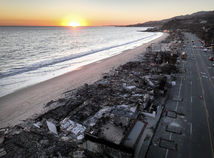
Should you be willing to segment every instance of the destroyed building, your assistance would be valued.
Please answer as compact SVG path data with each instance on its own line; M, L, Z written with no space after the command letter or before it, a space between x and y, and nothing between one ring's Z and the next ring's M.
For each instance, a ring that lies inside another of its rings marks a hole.
M104 75L102 79L90 85L86 84L78 89L66 92L65 97L56 101L52 101L46 105L51 107L51 104L57 104L56 108L48 111L35 119L27 120L23 123L12 128L0 129L1 140L0 145L0 157L45 157L114 157L120 158L139 157L144 157L152 139L154 133L160 117L164 111L164 104L167 98L167 89L174 84L176 79L173 74L179 72L176 66L178 57L180 52L173 47L179 47L181 36L172 37L170 35L163 45L168 43L170 51L158 50L147 51L146 55L140 56L138 60L127 63Z

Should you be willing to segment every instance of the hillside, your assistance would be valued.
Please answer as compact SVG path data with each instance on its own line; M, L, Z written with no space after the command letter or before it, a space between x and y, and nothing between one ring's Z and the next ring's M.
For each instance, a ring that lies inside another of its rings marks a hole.
M157 27L163 25L166 21L167 20L162 20L160 21L151 21L143 23L134 24L130 25L125 25L128 27Z
M194 33L200 38L206 42L204 43L208 46L209 46L214 43L214 11L209 11L211 12L198 12L190 15L179 17L175 17L164 23L162 25L160 28L162 30L166 30L164 29L170 30L174 30L179 29L190 32Z
M135 24L131 25L127 25L127 26L132 27L154 27L156 28L152 30L174 30L179 29L190 32L194 33L200 38L206 42L204 43L208 46L211 46L209 45L214 44L214 11L200 11L202 12L197 12L189 15L185 15L173 17L171 18L158 21L151 21L143 23Z

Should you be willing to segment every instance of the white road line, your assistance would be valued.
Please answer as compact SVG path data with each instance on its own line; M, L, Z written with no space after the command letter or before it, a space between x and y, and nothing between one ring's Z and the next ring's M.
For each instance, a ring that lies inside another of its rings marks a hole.
M165 158L169 157L168 156L168 154L169 150L167 149L166 151Z
M205 97L205 92L203 82L202 84L202 79L199 72L200 72L199 64L198 63L198 62L196 58L196 66L198 75L200 80L200 84L202 92L202 96L204 97L203 101L203 105L205 110L206 119L208 127L209 138L212 154L212 158L214 158L214 149L212 140L213 140L210 127L209 114L207 107L205 98L204 95Z
M182 85L183 79L181 79L181 82L179 87L178 98L180 98L181 87ZM176 107L175 111L177 112L178 107L179 103L177 100Z
M178 94L178 98L180 98L181 89L183 80L182 78L181 81L179 88ZM168 154L169 150L167 149L166 148L165 158L169 157L168 156ZM177 100L176 107L175 111L177 111L179 103L179 100L178 102ZM170 133L169 138L170 141L172 137L172 133Z
M181 89L183 81L183 80L182 78L179 86L178 97L179 99L180 97ZM165 158L167 158L168 157L169 149L166 149ZM178 108L179 102L180 101L177 101L176 106L175 112L176 110L176 113ZM170 141L172 137L172 133L170 133L169 138ZM183 66L184 68L184 64L183 62ZM191 84L192 86L192 82L191 80Z
M190 135L192 135L192 123L190 123Z
M169 149L166 150L165 158L169 157L168 156ZM172 137L172 133L170 133L169 139L170 141Z

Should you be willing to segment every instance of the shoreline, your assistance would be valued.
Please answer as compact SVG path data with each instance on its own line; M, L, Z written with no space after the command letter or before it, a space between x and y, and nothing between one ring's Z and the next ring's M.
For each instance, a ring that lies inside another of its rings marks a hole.
M100 79L104 73L106 73L115 68L119 66L135 59L139 55L145 52L147 47L153 43L158 43L165 39L168 35L164 34L158 38L140 46L133 49L127 50L120 54L106 59L101 60L97 62L86 65L76 70L67 73L49 80L30 86L7 95L0 98L0 129L9 126L13 126L17 124L21 123L21 121L32 117L36 114L42 114L45 110L45 106L48 102L52 100L56 100L62 97L64 92L77 88L85 84L85 83L90 84Z

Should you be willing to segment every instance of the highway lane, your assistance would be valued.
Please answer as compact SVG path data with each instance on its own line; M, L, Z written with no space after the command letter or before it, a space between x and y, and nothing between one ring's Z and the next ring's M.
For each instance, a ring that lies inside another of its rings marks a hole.
M204 107L206 115L206 120L208 129L209 141L211 149L212 155L212 157L214 157L213 153L214 153L213 143L214 125L214 113L213 115L214 109L214 98L213 100L214 95L213 90L214 90L214 86L213 81L211 77L212 71L213 73L212 68L210 65L211 61L208 60L210 53L204 52L202 50L198 49L192 49L192 54L193 52L196 62L196 69L199 77L201 89L202 91L202 98L203 102L202 103ZM194 36L188 35L193 38L197 47L200 45L200 44L197 38ZM210 68L210 72L209 70Z
M170 98L166 105L166 109L170 111L175 111L177 114L176 118L172 118L164 115L161 119L156 133L153 139L152 144L149 149L147 153L148 158L194 158L214 158L213 146L214 130L214 71L214 67L212 67L212 62L208 60L209 56L214 55L209 52L205 52L200 48L201 44L198 38L194 35L185 32L185 46L183 49L187 54L187 60L181 60L180 69L183 70L183 73L177 75L176 87L175 85L170 91ZM178 125L178 130L179 128L183 133L170 132L166 130L168 126L173 123ZM175 101L175 97L182 99L182 101ZM162 140L166 140L164 145ZM192 42L193 39L194 45Z
M192 72L192 76L190 76L193 83L192 90L192 97L196 98L194 100L193 98L192 116L192 120L193 132L191 142L191 149L192 157L213 157L213 147L211 130L211 126L207 107L212 101L212 96L207 97L204 95L212 95L212 91L210 91L210 87L208 85L210 84L205 70L207 69L207 65L201 64L206 60L208 60L208 55L204 53L202 49L200 49L201 44L195 36L190 34L186 34L187 39L190 41L194 40L194 45L190 42L191 44L187 46L186 50L190 56L193 60L192 67L191 65L190 71ZM214 110L210 110L210 112L212 111ZM196 46L196 48L193 47Z

